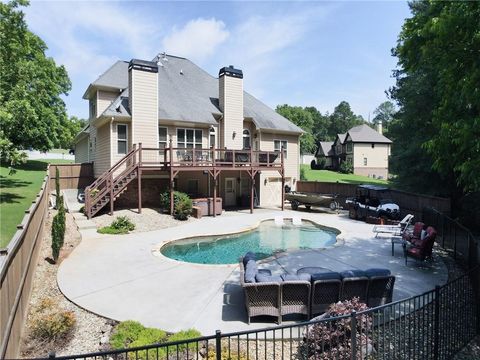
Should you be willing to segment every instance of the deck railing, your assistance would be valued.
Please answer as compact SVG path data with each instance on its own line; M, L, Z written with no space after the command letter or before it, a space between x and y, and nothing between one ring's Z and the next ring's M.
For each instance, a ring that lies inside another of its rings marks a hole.
M183 148L179 147L159 148L148 148L142 147L142 158L141 167L180 167L184 168L193 167L219 167L242 168L248 167L263 168L280 168L283 163L283 157L280 151L264 151L242 150L204 148Z

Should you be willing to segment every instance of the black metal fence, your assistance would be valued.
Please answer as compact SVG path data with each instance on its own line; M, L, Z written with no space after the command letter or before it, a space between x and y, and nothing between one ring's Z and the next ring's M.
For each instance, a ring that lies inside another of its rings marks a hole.
M174 342L120 350L78 355L57 357L56 359L153 359L157 360L164 359L186 360L195 359L219 360L272 359L449 359L477 335L479 317L476 296L470 280L470 275L474 272L479 272L480 268L476 267L457 279L420 295L368 310L337 317L327 317L308 322L264 329L224 334L218 331L215 335L179 342Z

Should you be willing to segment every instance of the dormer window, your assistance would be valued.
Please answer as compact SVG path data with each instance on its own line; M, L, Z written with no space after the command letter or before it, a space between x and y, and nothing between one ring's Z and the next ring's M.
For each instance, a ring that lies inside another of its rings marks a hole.
M250 132L248 129L244 129L243 132L243 149L250 149L251 147L251 141Z

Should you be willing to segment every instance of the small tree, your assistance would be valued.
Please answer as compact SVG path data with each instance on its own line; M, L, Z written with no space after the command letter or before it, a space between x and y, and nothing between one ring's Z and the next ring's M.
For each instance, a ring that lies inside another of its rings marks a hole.
M59 195L57 198L57 204L58 212L54 217L52 223L51 235L52 237L52 256L55 262L57 261L59 256L60 250L64 244L64 240L66 227L66 212L65 210L63 196Z
M60 191L60 176L59 169L60 168L56 167L55 188L56 186L56 204L55 204L56 209L59 209Z
M349 161L343 161L340 165L339 171L342 173L346 174L350 174L353 173L353 166L351 162Z

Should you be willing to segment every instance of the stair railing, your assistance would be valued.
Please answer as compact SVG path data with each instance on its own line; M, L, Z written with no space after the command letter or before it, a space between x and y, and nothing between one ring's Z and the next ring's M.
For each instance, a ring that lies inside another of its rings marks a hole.
M140 165L140 161L137 161L137 153L140 160L141 158L140 152L142 151L141 142L138 147L134 143L132 150L116 163L107 171L101 175L90 185L85 190L85 212L88 218L91 218L92 214L92 207L108 195L110 197L109 201L113 201L113 188L118 178L123 178L136 167ZM115 171L119 169L119 168L126 163L126 169L117 176L114 176Z

